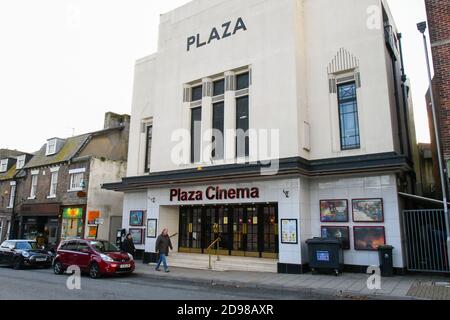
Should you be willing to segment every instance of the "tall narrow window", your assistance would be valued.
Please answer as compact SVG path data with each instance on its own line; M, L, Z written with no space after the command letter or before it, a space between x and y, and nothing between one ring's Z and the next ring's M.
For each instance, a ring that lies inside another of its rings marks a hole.
M191 95L191 101L193 102L198 101L202 99L202 85L198 85L200 86L193 87L191 90L192 94Z
M224 101L213 104L213 130L212 144L213 142L212 159L217 160L224 159Z
M236 142L236 154L238 158L245 157L249 157L249 136L248 132L249 128L249 96L244 96L236 99L236 117L237 115L236 123L236 127L237 131L236 133L237 137Z
M201 160L201 130L202 112L202 108L195 108L191 110L191 163L199 163Z
M15 199L16 185L11 185L10 192L10 196L9 201L8 208L13 208Z
M33 175L32 176L31 184L30 197L31 199L35 199L36 198L37 186L38 180L38 176L39 175L35 174Z
M58 172L52 172L51 175L51 179L50 190L49 197L56 197L56 193L58 180Z
M351 82L338 85L338 99L340 123L340 128L341 150L347 150L356 149L360 148L360 135L358 115L357 95L355 82Z
M147 125L146 138L146 147L145 166L145 171L146 173L150 172L151 162L151 157L152 139L153 127L154 126L150 125L148 127Z
M237 91L248 88L250 84L250 79L248 71L247 73L240 74L236 76L236 89Z
M217 96L222 95L225 93L225 81L226 80L222 79L213 82L213 96Z

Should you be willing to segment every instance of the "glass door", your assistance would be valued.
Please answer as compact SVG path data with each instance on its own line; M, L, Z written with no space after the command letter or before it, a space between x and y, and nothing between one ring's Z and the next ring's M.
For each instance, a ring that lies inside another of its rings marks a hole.
M235 256L245 256L246 240L246 236L245 213L245 207L234 207L232 216L233 220L232 222L233 228L233 242L231 254Z
M263 207L263 243L262 258L270 258L274 259L278 258L279 249L278 222L278 211L276 205L268 205Z
M259 235L259 221L257 206L245 207L245 220L246 218L245 231L246 237L245 256L252 257L260 257L259 242L258 243Z

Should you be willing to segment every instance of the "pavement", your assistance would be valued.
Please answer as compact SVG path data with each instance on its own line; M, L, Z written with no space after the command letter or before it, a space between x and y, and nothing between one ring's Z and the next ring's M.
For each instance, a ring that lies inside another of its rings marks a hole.
M344 273L338 277L331 275L318 275L306 274L298 275L252 272L230 271L221 272L217 271L187 269L183 268L171 268L170 273L159 272L155 270L155 264L138 264L136 270L137 275L153 279L176 281L193 284L251 289L274 290L289 293L296 292L303 295L332 297L334 299L345 299L366 300L370 299L393 300L450 300L450 276L416 275L410 275L381 278L381 288L377 290L368 290L369 275L363 274Z

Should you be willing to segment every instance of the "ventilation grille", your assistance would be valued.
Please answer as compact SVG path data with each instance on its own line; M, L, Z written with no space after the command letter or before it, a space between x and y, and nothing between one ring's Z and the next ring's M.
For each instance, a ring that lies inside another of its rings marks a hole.
M226 91L234 91L236 86L235 83L235 75L229 75L225 77L225 85Z
M183 102L190 102L191 98L191 88L187 87L189 88L184 88L183 93Z
M203 97L212 97L213 93L213 85L211 81L207 81L202 83L202 89Z

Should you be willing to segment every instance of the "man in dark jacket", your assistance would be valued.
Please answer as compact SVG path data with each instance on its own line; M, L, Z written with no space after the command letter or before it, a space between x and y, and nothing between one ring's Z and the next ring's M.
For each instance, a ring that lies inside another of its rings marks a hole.
M128 234L122 244L122 250L130 254L134 257L136 252L133 239L131 234Z
M156 271L160 271L160 266L162 262L163 265L166 273L170 272L167 263L166 257L169 253L169 248L173 251L173 247L170 238L168 234L168 229L167 228L163 229L162 233L157 239L155 249L156 253L159 253L159 259L157 264Z

